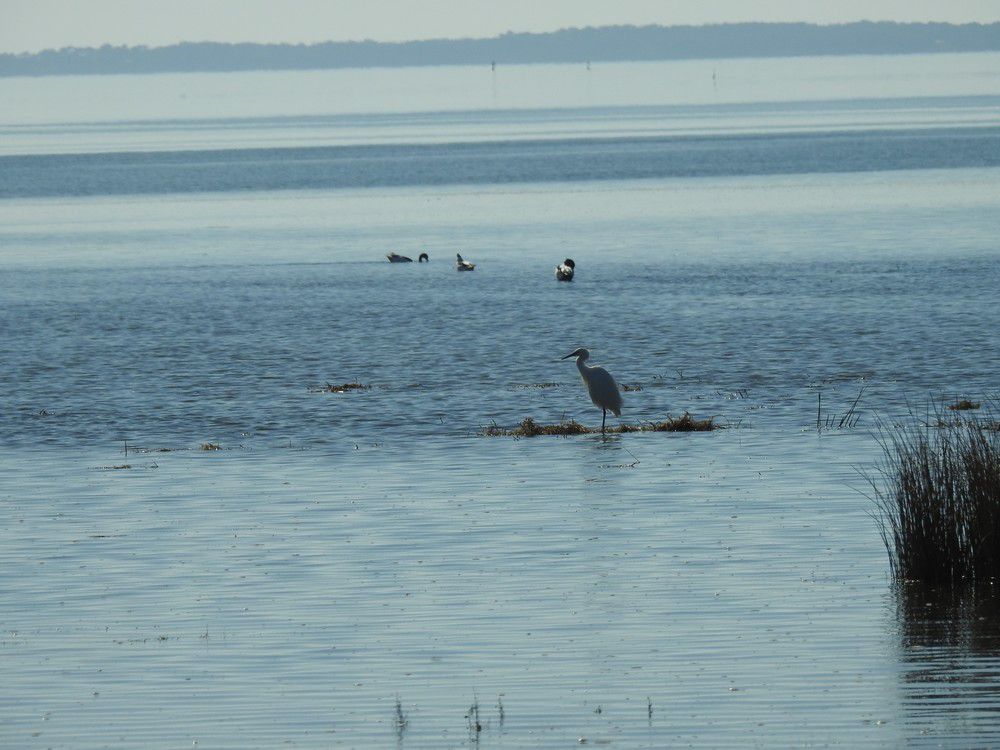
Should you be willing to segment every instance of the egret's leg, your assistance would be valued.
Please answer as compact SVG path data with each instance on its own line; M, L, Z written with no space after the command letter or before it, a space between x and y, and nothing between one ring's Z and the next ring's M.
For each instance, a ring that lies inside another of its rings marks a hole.
M606 409L602 409L602 435L606 434L605 433L605 431Z

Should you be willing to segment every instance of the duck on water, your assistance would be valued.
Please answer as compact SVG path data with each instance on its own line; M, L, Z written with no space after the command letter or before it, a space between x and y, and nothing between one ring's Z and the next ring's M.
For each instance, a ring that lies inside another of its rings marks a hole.
M563 263L556 267L555 272L556 281L572 281L574 276L575 268L575 263L571 258L566 258Z

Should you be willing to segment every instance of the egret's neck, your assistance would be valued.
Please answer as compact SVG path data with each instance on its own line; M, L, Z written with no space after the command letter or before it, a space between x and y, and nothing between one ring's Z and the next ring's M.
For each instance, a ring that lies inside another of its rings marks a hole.
M586 358L582 356L578 356L576 360L576 365L581 375L585 375L590 368L590 367L585 364Z

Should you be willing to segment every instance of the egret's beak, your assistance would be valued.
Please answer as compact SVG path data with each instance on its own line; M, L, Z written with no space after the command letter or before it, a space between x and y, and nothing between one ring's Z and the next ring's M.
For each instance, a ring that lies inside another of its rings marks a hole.
M563 360L572 357L576 355L576 351L573 352L564 356L559 359Z

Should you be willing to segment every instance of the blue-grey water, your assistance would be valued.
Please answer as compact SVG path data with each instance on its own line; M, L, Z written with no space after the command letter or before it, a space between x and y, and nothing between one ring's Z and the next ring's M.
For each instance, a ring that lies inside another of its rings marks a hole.
M934 55L889 60L881 87L871 80L872 59L748 62L738 87L723 60L714 95L687 79L691 63L610 66L584 81L566 66L528 66L516 97L486 74L487 102L469 70L404 71L414 96L409 114L383 71L281 75L285 100L261 105L246 92L278 90L270 74L63 79L0 82L19 112L0 116L0 379L0 744L6 747L483 747L844 746L991 746L1000 742L1000 618L993 596L971 604L892 585L864 477L880 460L876 425L964 397L989 401L1000 370L1000 57L945 56L955 72L950 88L932 75ZM629 387L621 420L642 423L688 412L726 427L711 433L519 439L482 437L484 427L569 418L599 424L567 353L581 345ZM302 95L319 82L362 92L360 112ZM578 263L574 282L557 284L552 269L566 256ZM431 255L429 264L387 264L387 252ZM478 264L474 273L455 273L455 252ZM349 381L370 387L342 394L322 390ZM837 427L856 399L857 424ZM662 80L685 81L657 100ZM478 703L481 732L466 716Z
M551 139L532 141L320 147L42 155L0 157L0 166L5 176L0 197L80 196L410 186L479 185L648 179L674 177L747 176L1000 166L1000 127L980 127L775 134Z

